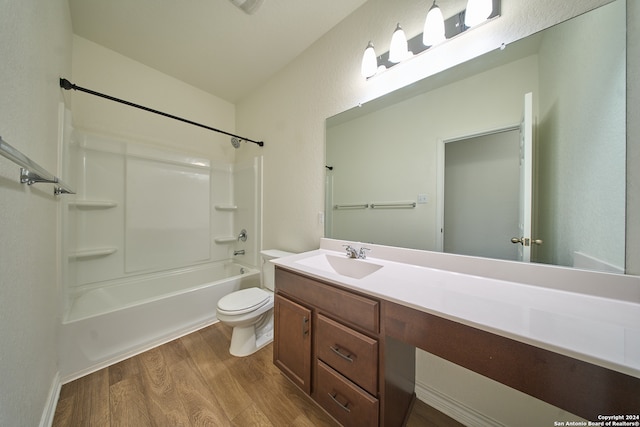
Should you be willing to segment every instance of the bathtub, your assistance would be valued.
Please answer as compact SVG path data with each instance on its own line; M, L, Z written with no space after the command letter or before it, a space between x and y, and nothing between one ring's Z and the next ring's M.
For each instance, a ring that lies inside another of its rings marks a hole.
M142 276L106 286L88 290L74 297L64 317L61 327L59 368L62 381L67 382L167 342L216 322L216 306L219 299L225 295L236 290L260 285L260 271L231 261L224 261L165 273Z

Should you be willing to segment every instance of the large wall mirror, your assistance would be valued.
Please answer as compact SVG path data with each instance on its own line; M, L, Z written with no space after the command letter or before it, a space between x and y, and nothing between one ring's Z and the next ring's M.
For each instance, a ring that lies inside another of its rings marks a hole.
M623 273L625 264L626 38L626 0L618 0L402 89L326 120L326 190L325 235L332 238L503 259L522 260L523 237L529 238L530 261ZM527 93L531 102L533 147L531 176L532 188L530 208L532 235L522 237L523 174L522 126Z

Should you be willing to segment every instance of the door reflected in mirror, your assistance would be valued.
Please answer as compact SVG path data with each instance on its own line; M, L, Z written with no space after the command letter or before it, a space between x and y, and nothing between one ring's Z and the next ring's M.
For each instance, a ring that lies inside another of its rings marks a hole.
M505 236L505 245L512 245L511 237L539 240L544 244L532 248L531 261L566 266L624 273L625 248L626 52L625 0L616 1L478 58L412 85L412 93L406 88L328 119L326 133L326 161L328 166L326 185L325 236L332 238L427 250L443 250L444 234L450 225L444 212L450 200L441 195L445 185L439 159L444 157L444 142L519 126L523 113L522 100L526 93L533 92L533 137L536 147L532 172L532 235ZM494 201L482 196L466 207L452 208L472 217ZM416 203L405 208L372 209L371 204L397 203ZM480 242L472 255L505 258L488 250L484 253ZM478 235L488 231L489 221L480 221ZM463 232L463 237L474 241L480 237ZM473 176L465 178L470 184L478 184ZM356 207L340 209L335 205Z

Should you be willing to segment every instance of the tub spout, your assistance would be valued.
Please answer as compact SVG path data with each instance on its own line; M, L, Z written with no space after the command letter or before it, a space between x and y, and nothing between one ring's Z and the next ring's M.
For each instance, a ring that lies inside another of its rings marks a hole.
M241 255L245 255L245 250L236 250L238 251L234 251L234 256Z

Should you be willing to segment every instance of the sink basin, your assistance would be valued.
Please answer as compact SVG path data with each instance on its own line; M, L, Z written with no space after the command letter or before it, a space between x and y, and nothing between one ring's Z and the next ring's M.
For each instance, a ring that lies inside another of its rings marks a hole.
M338 256L326 254L321 254L295 261L298 263L306 266L349 277L359 279L366 277L383 267L382 265L362 260L348 258L345 256Z

